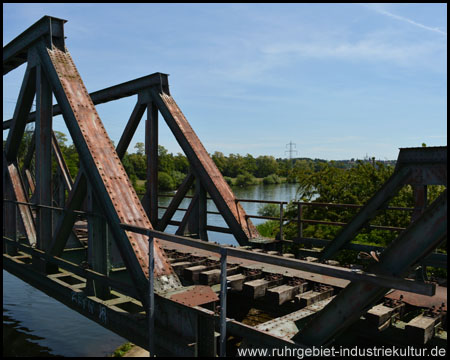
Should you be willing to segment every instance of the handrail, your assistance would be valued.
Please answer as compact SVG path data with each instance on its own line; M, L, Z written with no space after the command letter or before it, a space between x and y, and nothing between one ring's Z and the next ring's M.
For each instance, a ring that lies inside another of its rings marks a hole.
M364 205L350 204L343 204L310 202L292 201L293 204L297 204L299 211L299 216L295 219L287 219L281 216L279 217L256 215L251 215L247 214L246 218L262 219L271 220L276 220L280 221L280 228L282 228L281 222L287 221L299 223L298 232L298 236L302 238L302 229L301 225L304 223L329 225L334 226L344 226L348 223L321 220L305 219L301 219L302 209L303 206L331 207L358 208L362 208ZM246 199L236 199L237 202L264 203L280 205L280 211L284 204L290 203L286 201L262 200ZM367 228L372 229L391 231L397 231L402 232L406 228L400 227L373 225L368 225ZM393 207L389 206L384 209L387 210L414 211L414 208L404 207ZM159 197L173 197L175 194L158 194ZM207 214L220 215L220 212L211 211L207 211ZM158 206L159 209L168 209L164 206ZM184 208L178 208L179 211L188 211ZM186 195L185 198L194 198L190 195ZM212 198L207 197L208 201Z
M283 257L275 255L271 255L232 247L224 247L219 244L212 243L162 232L156 230L143 228L128 224L122 223L120 225L123 229L151 237L179 244L220 254L226 249L228 256L250 260L314 273L354 281L365 281L379 286L423 294L429 296L434 295L435 289L435 284L430 284L407 280L396 277L370 273L360 270L342 268L326 264L314 263L302 260Z

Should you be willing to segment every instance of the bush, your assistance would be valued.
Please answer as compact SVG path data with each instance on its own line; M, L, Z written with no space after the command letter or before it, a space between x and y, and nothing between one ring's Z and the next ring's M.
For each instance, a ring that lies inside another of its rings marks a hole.
M256 226L260 234L261 235L265 237L274 238L279 234L280 227L279 226L279 221L270 220Z
M279 206L275 204L266 204L258 209L258 215L263 216L279 217L280 215L280 206Z
M236 181L236 185L243 187L242 186L254 185L256 182L256 180L254 176L247 172L244 172L244 173L237 176Z
M174 181L175 187L178 188L181 184L185 178L186 176L186 174L181 173L183 172L178 171L174 170L176 171L172 171L170 175Z
M158 175L158 188L161 190L172 190L176 188L176 186L175 182L171 176L168 173L164 172L159 172Z
M272 175L269 175L263 179L263 183L267 185L268 184L280 184L281 182L281 180L279 176L275 174L270 174Z

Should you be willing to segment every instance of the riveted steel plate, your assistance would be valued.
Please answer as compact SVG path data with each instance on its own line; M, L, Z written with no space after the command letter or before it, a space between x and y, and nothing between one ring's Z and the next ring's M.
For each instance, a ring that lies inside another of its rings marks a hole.
M217 295L211 288L212 287L206 286L198 285L186 291L177 293L171 296L170 300L189 306L196 306L220 300Z

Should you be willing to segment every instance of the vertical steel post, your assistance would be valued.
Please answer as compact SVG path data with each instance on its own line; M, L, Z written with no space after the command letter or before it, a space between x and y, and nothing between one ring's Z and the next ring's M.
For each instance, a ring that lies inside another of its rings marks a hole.
M3 195L4 199L10 201L3 201L3 235L15 241L16 241L16 220L16 204L11 201L15 201L14 196L12 181L8 174L8 164L6 159L5 152L3 152ZM3 253L7 253L11 255L15 255L16 250L12 247L3 242Z
M298 237L301 238L303 237L303 233L302 216L302 204L299 202L297 203L298 207L297 221L298 227Z
M427 205L427 185L417 185L415 186L413 185L414 210L411 216L411 222L415 221L424 211Z
M147 179L146 190L149 197L149 205L147 209L150 221L155 228L157 226L158 218L158 110L153 102L149 102L147 106L147 112L146 131L145 144L147 159Z
M196 180L196 191L198 194L198 201L197 205L198 215L198 235L201 240L208 241L208 237L206 228L207 226L207 196L206 191L198 177Z
M36 148L35 160L36 164L36 187L37 195L36 202L41 205L52 206L52 160L52 91L51 86L44 73L42 65L38 65L36 71L36 124L35 126L36 136L35 140ZM37 217L37 248L47 251L50 246L52 239L52 213L50 209L38 208Z
M111 266L110 257L109 238L110 236L108 226L106 219L101 216L102 210L96 198L95 193L90 183L88 186L88 194L87 198L89 215L88 216L88 262L91 269L104 275L109 276ZM106 300L110 298L110 288L94 280L87 280L87 290L91 296L91 294L99 298Z
M154 240L153 236L149 236L149 308L148 312L149 320L149 356L154 358L155 354L155 316L154 287Z
M220 290L220 332L219 355L221 357L226 357L226 308L227 286L227 252L226 248L221 248L220 255L221 253L221 275L220 273L221 278L220 285L221 283Z
M414 209L411 215L411 223L417 220L427 207L427 185L412 185L413 191ZM423 281L427 281L428 279L426 271L426 267L422 264L416 268L415 272L416 276L416 280Z
M283 202L280 202L280 240L283 240Z
M14 241L17 241L17 215L16 206L19 206L11 198L10 201L3 202L4 208L3 215L4 223L3 230L3 234ZM3 242L3 252L12 255L17 255L17 248L9 245Z

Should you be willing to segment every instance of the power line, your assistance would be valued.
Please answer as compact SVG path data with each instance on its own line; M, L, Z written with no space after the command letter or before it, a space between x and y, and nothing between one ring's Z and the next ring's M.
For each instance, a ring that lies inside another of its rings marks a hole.
M289 150L286 150L285 153L289 153L289 161L292 165L292 154L295 153L297 154L297 150L293 149L293 147L296 147L296 144L291 141L289 142L291 143L286 144L286 148L287 147L289 146Z

